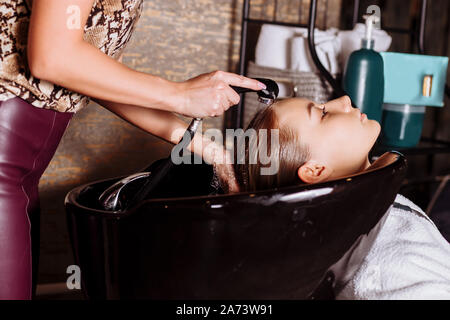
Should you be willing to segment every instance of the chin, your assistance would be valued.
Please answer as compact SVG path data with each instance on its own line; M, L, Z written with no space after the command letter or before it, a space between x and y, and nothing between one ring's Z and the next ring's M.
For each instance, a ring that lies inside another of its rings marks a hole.
M377 128L377 138L378 136L379 135L381 131L381 127L380 123L374 120L375 124Z
M370 132L369 134L370 138L369 144L370 146L369 150L371 149L377 140L381 132L381 126L378 121L372 120L368 120L370 121L369 128L368 128Z
M369 120L370 126L372 131L372 127L375 133L376 137L375 139L377 138L381 131L381 127L380 123L375 120Z

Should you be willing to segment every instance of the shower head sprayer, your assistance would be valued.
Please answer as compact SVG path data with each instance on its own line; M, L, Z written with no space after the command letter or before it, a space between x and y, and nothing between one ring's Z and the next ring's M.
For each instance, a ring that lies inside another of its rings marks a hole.
M246 88L231 86L238 94L249 92L256 92L258 96L258 100L263 103L267 105L271 105L278 96L279 92L279 88L277 84L274 80L263 78L253 78L256 80L265 84L266 85L266 89L259 90L259 91Z

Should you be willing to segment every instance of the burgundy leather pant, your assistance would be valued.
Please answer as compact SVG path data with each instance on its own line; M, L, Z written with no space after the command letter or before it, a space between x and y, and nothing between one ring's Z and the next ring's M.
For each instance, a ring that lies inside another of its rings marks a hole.
M36 286L39 257L39 250L40 214L38 188L39 180L51 160L62 137L74 113L63 113L35 107L20 98L16 97L5 101L0 101L0 299L31 299L34 294Z

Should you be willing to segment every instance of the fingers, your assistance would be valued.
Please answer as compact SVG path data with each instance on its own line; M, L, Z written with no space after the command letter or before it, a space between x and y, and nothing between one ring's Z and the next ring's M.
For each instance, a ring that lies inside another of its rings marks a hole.
M228 84L229 85L246 88L254 90L259 90L267 88L264 84L256 80L232 73L221 71L216 71L214 72L213 73L213 77Z
M230 102L230 99L228 95L228 90L234 90L230 89L226 84L226 87L222 88L216 89L216 92L214 96L214 100L211 111L208 115L212 117L219 116L225 112L231 105L234 105L234 102Z
M221 115L224 111L224 106L225 108L224 102L225 98L224 98L222 93L221 92L217 92L214 97L214 100L212 106L212 110L209 112L208 116L213 117Z
M225 110L228 110L229 107L239 104L240 99L240 95L236 93L236 91L227 86L228 87L224 89L224 92L228 101L228 102L227 106Z
M221 114L230 108L230 107L238 104L240 100L240 96L224 81L219 81L215 86L216 91L212 114L209 116L216 116Z

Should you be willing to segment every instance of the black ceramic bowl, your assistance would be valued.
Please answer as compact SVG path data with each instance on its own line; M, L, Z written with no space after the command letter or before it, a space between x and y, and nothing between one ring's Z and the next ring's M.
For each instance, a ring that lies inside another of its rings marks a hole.
M142 298L161 299L304 299L309 297L322 280L328 269L345 254L358 237L369 232L384 215L396 196L406 171L406 160L401 154L395 154L394 160L380 168L348 178L312 185L302 185L256 192L227 195L207 195L213 167L206 165L180 165L160 192L161 197L144 201L127 212L111 212L95 209L98 195L122 177L94 182L76 188L68 193L65 200L69 231L76 262L81 268L83 290L87 298L96 299Z

